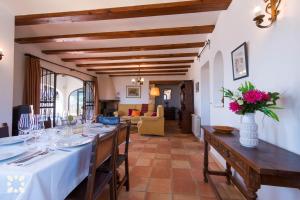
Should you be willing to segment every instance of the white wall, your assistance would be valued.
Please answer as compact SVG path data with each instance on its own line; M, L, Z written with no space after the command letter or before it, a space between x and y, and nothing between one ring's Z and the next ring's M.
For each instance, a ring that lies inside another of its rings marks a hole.
M0 47L3 51L4 56L0 63L0 95L1 93L0 102L0 123L7 122L11 130L12 117L13 93L13 84L14 62L13 56L14 54L14 15L12 14L0 5Z
M145 81L141 89L141 98L126 98L126 86L129 85L129 86L132 85L131 80L133 78L137 78L135 77L114 77L112 78L114 85L116 93L119 93L120 101L121 104L148 104L149 102L149 81L153 81L164 80L187 80L185 76L152 76L148 77L144 77Z
M189 73L188 77L196 81L200 81L200 69L206 62L210 62L210 67L211 87L212 85L212 78L214 56L219 50L223 53L224 61L224 84L226 88L235 89L243 82L247 80L252 82L260 89L270 91L277 91L281 93L281 104L285 109L277 112L281 120L279 124L268 118L264 119L262 114L258 113L256 119L259 125L259 137L262 139L277 145L300 155L300 133L299 135L300 126L300 69L299 65L300 61L299 51L300 53L300 15L298 11L300 7L300 0L294 0L282 1L281 9L281 13L277 22L270 29L258 29L253 21L253 10L261 1L234 0L228 10L221 14L215 30L211 37L211 48L205 52L200 62L195 63ZM232 76L231 51L241 44L246 41L249 46L249 66L250 74L249 78L237 81L233 81ZM300 190L294 189L268 187L264 186L259 192L259 199L264 200L281 200L285 199L292 200L296 200L300 199ZM219 124L239 127L240 117L230 112L228 108L228 101L225 101L225 108L217 108L211 105L211 124ZM201 114L201 91L195 95L195 110L197 114ZM210 97L212 101L212 93Z

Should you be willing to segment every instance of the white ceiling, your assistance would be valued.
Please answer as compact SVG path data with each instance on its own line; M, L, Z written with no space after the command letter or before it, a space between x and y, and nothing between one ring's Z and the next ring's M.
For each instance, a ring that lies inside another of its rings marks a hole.
M6 7L12 12L17 15L35 14L42 13L57 12L74 11L87 10L104 8L119 7L128 6L141 5L158 3L179 2L185 0L0 0L0 4L2 4Z
M57 24L49 24L25 26L16 26L16 38L71 34L88 33L107 32L166 28L194 26L211 25L216 23L220 12L214 12L196 13L149 17L122 19L95 21ZM0 0L0 4L4 4L10 10L17 15L68 11L83 10L126 6L159 3L174 2L174 0ZM26 44L23 46L32 46L40 50L59 49L75 49L115 47L128 46L157 45L166 44L204 42L207 38L209 34L197 34L195 35L165 36L159 37L130 38L73 42L50 43L32 44ZM119 56L145 54L159 54L182 53L194 53L200 50L196 48L189 48L187 49L159 50L155 51L121 52L84 54L74 55L60 55L59 58L78 57L111 56ZM194 58L188 57L183 58L146 59L149 61L158 60L189 60ZM126 62L125 59L120 61L114 61L84 62L87 63L122 62ZM138 61L146 61L144 60L127 60L131 62Z

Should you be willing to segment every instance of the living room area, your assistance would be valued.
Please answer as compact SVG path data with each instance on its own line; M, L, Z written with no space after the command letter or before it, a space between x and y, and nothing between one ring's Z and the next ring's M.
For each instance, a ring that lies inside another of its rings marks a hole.
M123 120L130 120L132 126L140 135L151 135L164 136L168 128L165 126L177 126L183 132L191 134L192 132L192 121L191 117L193 113L193 98L194 92L193 81L184 80L184 77L179 77L179 81L176 77L172 77L173 79L167 80L159 76L152 76L150 77L145 77L143 82L137 83L132 79L137 79L139 78L117 77L112 77L111 84L107 83L106 87L102 87L114 92L107 92L100 89L100 107L102 105L110 108L110 112L101 112L106 116L119 117Z

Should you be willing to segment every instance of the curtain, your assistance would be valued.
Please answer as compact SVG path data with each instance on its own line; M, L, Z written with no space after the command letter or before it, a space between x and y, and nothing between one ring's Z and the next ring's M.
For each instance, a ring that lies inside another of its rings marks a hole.
M99 105L99 89L98 82L98 78L94 78L94 112L95 116L97 116L100 114L99 110L100 112Z
M26 56L25 71L24 99L24 103L27 105L33 105L34 113L35 114L39 114L40 112L40 91L41 71L40 60L37 58L30 56Z

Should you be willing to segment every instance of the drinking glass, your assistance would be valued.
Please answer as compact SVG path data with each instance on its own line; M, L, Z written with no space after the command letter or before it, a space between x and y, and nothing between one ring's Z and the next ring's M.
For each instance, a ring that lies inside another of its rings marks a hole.
M20 135L28 135L33 128L33 119L31 114L21 114L20 119L18 123L19 136ZM24 141L26 144L27 140L27 139L25 139Z
M34 139L35 144L36 144L38 139L42 134L44 127L44 123L43 119L41 115L40 115L37 114L32 116L32 130L34 131L32 131Z
M92 123L94 115L93 110L87 110L86 113L86 121L89 127Z
M21 114L20 119L18 123L19 136L20 135L25 135L29 134L29 133L32 129L33 125L33 122L31 114Z

